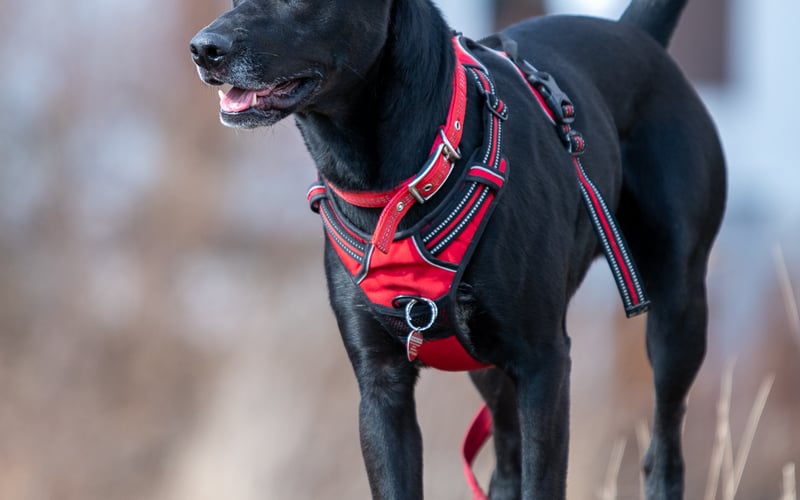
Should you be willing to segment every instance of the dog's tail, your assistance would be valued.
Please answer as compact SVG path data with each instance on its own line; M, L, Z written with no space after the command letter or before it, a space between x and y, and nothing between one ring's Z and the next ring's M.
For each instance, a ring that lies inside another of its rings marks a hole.
M645 31L666 49L678 23L682 11L689 0L633 0L621 16L620 21L626 23L634 25Z

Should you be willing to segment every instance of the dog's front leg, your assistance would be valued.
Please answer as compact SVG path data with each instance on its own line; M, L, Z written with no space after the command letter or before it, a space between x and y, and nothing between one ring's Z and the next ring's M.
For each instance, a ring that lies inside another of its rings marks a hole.
M325 248L325 267L331 303L348 356L353 367L360 391L359 426L361 446L373 498L405 500L423 498L422 471L422 438L416 415L414 391L420 368L408 361L403 343L389 334L375 317L372 308L339 259L328 241Z
M527 500L557 500L566 498L566 480L569 432L569 374L570 368L569 339L564 332L548 342L539 343L522 359L517 360L519 364L512 370L516 383L519 409L522 456L522 499Z
M357 379L360 392L359 425L362 453L366 467L373 499L419 499L423 498L422 473L422 438L416 416L414 390L420 369L408 361L402 342L391 337L372 316L369 305L363 303L363 298L348 276L337 274L338 266L328 266L331 300L343 340Z
M414 386L418 371L405 359L393 360L366 355L359 360L356 370L361 396L359 412L359 423L361 446L373 497L377 499L421 499L423 495L422 474L422 438L415 411Z

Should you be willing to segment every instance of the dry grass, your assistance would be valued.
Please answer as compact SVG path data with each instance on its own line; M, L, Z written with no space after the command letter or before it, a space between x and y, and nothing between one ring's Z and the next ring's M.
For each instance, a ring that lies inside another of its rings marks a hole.
M774 381L774 375L767 376L762 382L751 409L737 452L734 457L733 438L730 425L730 407L734 364L732 361L724 373L721 394L718 405L718 415L716 439L711 458L711 465L704 500L716 500L720 482L722 486L721 495L721 500L734 500L740 484L743 473L763 411Z
M734 440L730 422L730 412L733 389L733 377L735 362L730 361L723 374L719 400L717 406L717 419L715 443L711 454L710 465L704 500L734 500L736 496L764 409L775 379L774 375L766 376L758 390L749 414L747 422L739 442L738 449L734 452ZM627 441L624 437L615 442L610 455L603 488L598 495L599 500L614 500L618 498L618 479ZM781 500L797 500L796 493L795 465L791 463L785 466L783 472L783 492ZM646 451L650 437L646 423L642 422L635 428L641 459ZM645 498L643 477L642 477L641 498Z
M792 286L788 269L782 248L779 244L775 246L774 255L775 265L782 296L784 302L791 331L793 335L798 348L800 348L800 312L798 312L798 304Z
M797 488L796 486L795 463L788 463L783 470L783 487L781 500L797 500Z
M618 496L618 478L628 439L620 438L615 443L613 447L608 465L604 487L598 496L599 500L615 500Z
M717 423L715 443L711 456L711 462L708 479L706 483L706 490L704 496L704 500L714 500L717 496L720 474L723 469L723 463L725 460L725 453L729 448L726 441L730 438L729 419L730 405L732 389L732 381L733 363L730 363L727 367L722 378L722 383L720 392L720 396L717 407Z
M760 387L750 413L738 450L734 458L733 447L733 438L730 425L730 409L733 381L734 362L730 362L725 371L722 380L721 392L717 408L717 422L715 443L711 456L711 462L704 500L715 500L718 496L718 490L721 481L722 487L721 496L723 500L733 500L739 487L744 469L750 452L757 428L774 381L774 374L766 377Z
M782 248L779 244L775 246L774 255L776 270L783 300L786 309L789 325L797 346L800 348L800 312L798 312L798 305L793 289L788 269ZM796 467L796 463L789 463L784 466L782 473L782 493L781 500L797 500L797 490Z
M650 440L650 435L648 423L643 420L636 425L636 434L639 451L639 463L643 462ZM640 471L640 494L641 498L645 498L646 490L644 474Z

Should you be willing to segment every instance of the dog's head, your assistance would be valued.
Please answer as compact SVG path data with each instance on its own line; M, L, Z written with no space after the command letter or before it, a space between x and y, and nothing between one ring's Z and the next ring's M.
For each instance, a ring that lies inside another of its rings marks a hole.
M220 90L220 115L222 123L230 127L249 128L271 125L293 113L334 110L357 88L376 61L386 40L392 0L233 0L233 9L223 14L195 36L190 43L190 50L201 79L207 84L227 87Z

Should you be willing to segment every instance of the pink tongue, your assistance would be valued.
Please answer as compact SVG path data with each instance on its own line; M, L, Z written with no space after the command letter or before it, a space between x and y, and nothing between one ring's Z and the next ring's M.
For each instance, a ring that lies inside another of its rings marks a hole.
M223 111L230 113L238 113L246 110L250 108L253 100L253 95L257 92L253 90L247 90L234 87L228 91L225 95L221 96L220 101L220 106Z

